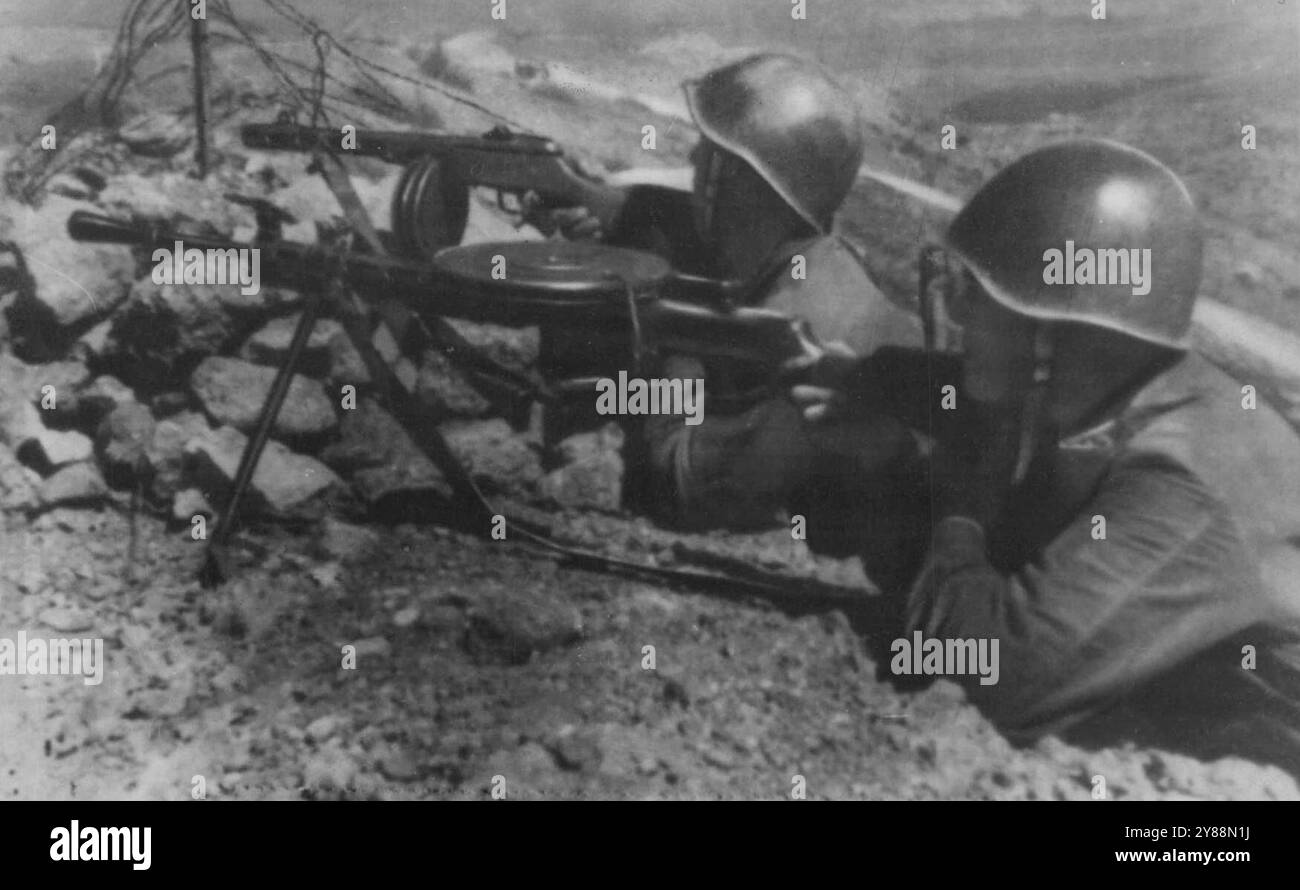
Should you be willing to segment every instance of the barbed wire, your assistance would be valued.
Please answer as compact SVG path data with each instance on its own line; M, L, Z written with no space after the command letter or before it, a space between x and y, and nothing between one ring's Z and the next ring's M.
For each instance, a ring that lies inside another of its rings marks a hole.
M319 51L322 39L329 39L343 48L330 34L322 29L319 24L291 5L277 0L266 0L268 8L300 29L310 34ZM364 67L357 65L353 59L349 58L354 70L374 88L384 95L383 101L400 109L405 110L400 100Z
M311 33L314 39L318 33L345 57L364 73L366 69L378 72L393 79L436 92L451 100L476 110L521 132L531 132L530 128L465 95L461 92L441 84L397 71L372 60L360 56L339 41L307 15L299 10L288 0L265 0L269 8ZM372 75L369 79L378 84L377 80Z
M340 92L326 90L321 104L323 108L342 114L346 106L357 106L368 107L375 104L374 97L359 91L352 85L333 75L327 74L327 81L340 85L344 91ZM227 34L215 30L209 35L212 42L222 42L241 47L248 47L247 42L238 34ZM276 60L282 67L297 69L310 76L317 66L282 56ZM286 85L285 80L292 80L286 72L272 72L281 84L282 94L292 94L296 97L296 90L305 88ZM289 105L301 108L310 106L313 100L302 99L298 102L289 101ZM357 95L348 96L347 91ZM269 71L271 66L267 65Z
M283 67L277 54L271 52L250 33L233 11L226 0L213 0L212 9L215 18L222 23L234 29L238 36L237 42L254 52L267 70L280 82L282 88L292 96L292 104L299 108L318 106L323 97L312 97Z
M134 0L124 16L104 71L99 72L89 94L99 88L97 111L101 122L113 119L121 97L126 88L137 65L156 44L179 36L184 30L187 18L184 6L169 0ZM137 38L137 29L143 27L149 29Z
M282 101L295 112L309 116L313 125L331 126L333 116L344 116L348 107L369 109L397 119L410 119L410 110L383 78L425 90L472 109L521 133L533 133L533 129L449 86L397 70L357 53L289 0L262 0L268 9L309 38L315 58L308 63L272 48L235 12L229 0L209 0L209 38L232 43L251 51L276 83ZM65 145L86 128L118 124L123 96L136 79L136 70L155 47L181 36L190 24L189 0L131 0L121 19L109 56L85 91L56 112L49 122L57 124L61 143ZM47 181L72 162L67 153L40 151L38 136L32 136L6 167L5 177L10 193L29 203ZM352 76L339 76L334 59L344 59Z

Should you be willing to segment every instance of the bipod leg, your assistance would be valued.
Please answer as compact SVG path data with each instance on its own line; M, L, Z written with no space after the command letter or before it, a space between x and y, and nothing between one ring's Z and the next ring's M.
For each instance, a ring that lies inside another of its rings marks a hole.
M379 399L405 429L418 448L446 477L462 507L474 513L473 522L491 518L492 512L470 476L446 442L428 408L416 395L408 391L374 345L362 314L358 311L349 294L341 288L333 296L333 316L338 319L352 343L364 361Z
M230 574L225 546L237 517L240 504L248 488L287 394L297 367L324 302L319 288L313 288L310 292L288 350L262 408L254 434L244 448L231 491L219 516L215 530L209 540L199 578L203 587L213 587L225 581Z

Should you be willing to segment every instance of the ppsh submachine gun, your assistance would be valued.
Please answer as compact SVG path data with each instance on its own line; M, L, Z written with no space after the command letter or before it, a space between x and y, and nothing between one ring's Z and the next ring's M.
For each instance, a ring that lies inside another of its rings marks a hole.
M597 219L606 244L645 249L668 259L676 271L674 289L681 291L687 273L707 273L710 255L696 236L689 192L643 182L610 184L588 173L551 139L498 126L480 135L302 125L290 112L282 112L272 123L247 123L240 128L242 143L253 150L301 152L314 158L311 169L324 174L351 225L378 252L423 261L431 260L440 249L461 243L466 229L471 192L476 188L496 191L497 207L521 221L532 221L545 229L550 209L582 207ZM521 400L501 383L507 376L493 369L449 326L434 320L422 328L408 324L401 309L391 301L381 311L388 327L414 352L431 345L474 367L470 380L508 416L516 416ZM561 323L541 327L537 370L551 379L583 377L616 363L608 338L594 336L584 327ZM376 231L353 191L339 159L350 157L373 158L402 168L390 201L389 231ZM572 402L551 405L545 414L544 437L555 442L586 421L589 410Z
M555 142L539 135L517 133L500 125L480 136L417 132L315 127L300 124L284 113L272 124L245 124L241 129L242 144L253 149L307 152L324 151L335 155L376 158L404 168L392 200L391 231L400 255L430 258L435 250L461 242L467 222L470 188L477 185L495 189L504 205L504 195L533 197L542 207L585 206L609 228L624 198L622 190L604 184L575 169Z
M442 248L426 261L356 249L339 250L282 240L267 231L251 243L187 234L154 218L121 219L79 210L69 217L69 234L78 241L126 244L146 253L181 242L187 251L259 249L262 284L301 290L307 299L288 353L269 394L209 544L209 556L201 575L205 583L218 583L227 575L222 550L237 517L239 499L249 484L315 320L326 306L335 313L366 364L377 394L451 483L468 523L485 535L496 514L428 417L426 405L405 387L374 347L368 320L356 310L352 294L367 302L397 299L420 321L441 321L446 317L505 325L580 330L594 342L623 344L624 369L634 370L649 353L660 350L725 360L765 370L769 389L789 385L788 368L813 368L824 353L803 322L774 311L737 305L742 286L676 273L664 258L642 251L562 240L490 243ZM719 574L642 565L562 545L526 522L510 520L511 535L555 553L572 564L717 593L773 599L794 607L861 607L861 593L811 580L776 579L755 570ZM595 395L594 379L539 380L512 369L474 367L479 374L498 374L503 384L545 403L576 390ZM259 220L275 218L262 204ZM756 391L730 397L749 399L763 395Z

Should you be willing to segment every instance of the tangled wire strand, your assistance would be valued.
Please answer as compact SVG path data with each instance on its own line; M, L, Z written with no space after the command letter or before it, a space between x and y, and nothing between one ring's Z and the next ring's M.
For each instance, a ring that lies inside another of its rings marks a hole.
M358 55L287 0L265 0L269 8L311 35L315 39L320 38L328 42L331 47L350 62L359 73L379 89L392 96L372 72L377 72L398 81L433 91L451 100L476 110L521 132L530 132L529 128L470 98L461 92L431 81L399 72ZM394 97L393 102L401 103Z
M345 116L347 108L369 108L390 117L409 118L409 109L380 78L386 78L426 90L468 107L519 132L529 133L533 130L450 87L393 69L356 53L289 0L263 0L267 8L310 39L315 59L307 63L267 46L235 12L229 0L209 0L209 39L234 44L250 50L276 81L283 104L297 114L308 115L313 125L331 125L332 116ZM117 125L123 97L132 83L140 83L135 71L154 48L183 35L190 23L190 6L187 0L131 0L120 22L109 56L86 90L52 117L64 144L87 127ZM40 151L35 136L8 166L5 176L10 193L29 203L45 183L70 162L63 152ZM352 80L331 70L334 57L345 59L353 75Z
M183 6L168 0L133 0L124 16L106 66L97 76L97 82L89 92L98 92L97 110L102 123L115 118L121 97L131 80L134 70L153 47L159 43L179 36L185 28L188 17ZM141 36L137 33L142 27L146 30Z

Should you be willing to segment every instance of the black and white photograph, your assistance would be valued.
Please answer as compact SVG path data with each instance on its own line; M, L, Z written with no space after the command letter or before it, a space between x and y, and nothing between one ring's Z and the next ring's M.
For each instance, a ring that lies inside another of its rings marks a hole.
M1250 0L3 0L0 63L0 800L62 802L939 801L1276 801L1300 798L1300 2ZM1187 831L1166 819L1132 823L1099 858L1174 854L1173 861L1250 860L1250 825L1226 819ZM144 836L113 843L85 821L51 831L51 861L120 857L148 869Z

